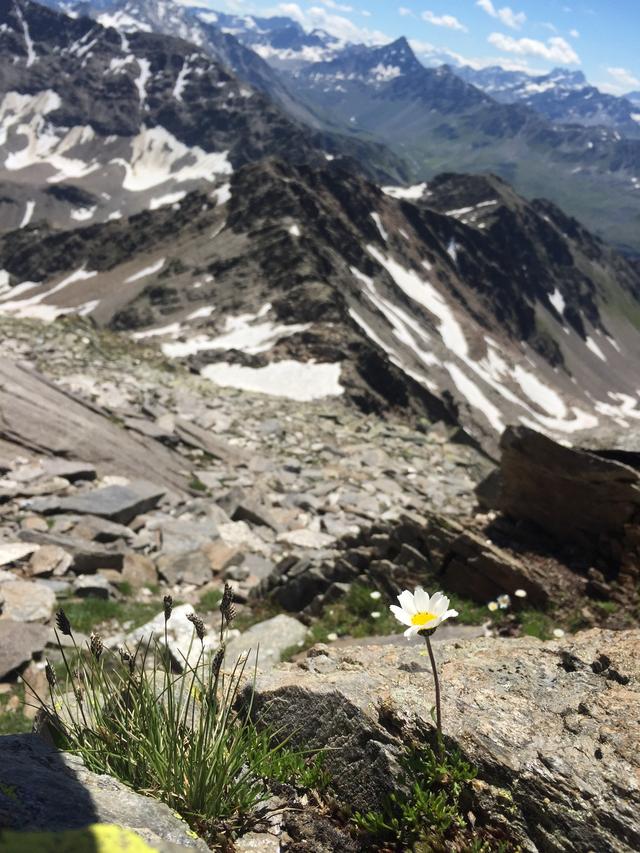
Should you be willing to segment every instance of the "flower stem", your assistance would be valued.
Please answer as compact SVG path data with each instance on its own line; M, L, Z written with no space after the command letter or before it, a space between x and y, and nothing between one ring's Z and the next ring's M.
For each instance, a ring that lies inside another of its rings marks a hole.
M431 666L434 679L436 707L436 721L437 731L438 749L442 757L443 750L442 731L441 700L439 680L436 664L431 644L429 633L425 633L424 636L430 659Z

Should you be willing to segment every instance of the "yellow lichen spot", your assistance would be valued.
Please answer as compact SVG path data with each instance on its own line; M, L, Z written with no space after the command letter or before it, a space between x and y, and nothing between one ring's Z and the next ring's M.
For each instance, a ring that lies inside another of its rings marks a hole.
M426 612L419 612L411 616L412 625L417 626L423 626L434 620L437 617L433 614Z
M8 831L0 835L0 853L64 853L158 853L157 848L150 846L133 831L111 824L93 824L84 829L68 830L57 832L46 831L38 832L24 832Z
M8 798L17 802L18 798L17 793L17 789L15 786L6 784L0 784L0 793L4 794Z

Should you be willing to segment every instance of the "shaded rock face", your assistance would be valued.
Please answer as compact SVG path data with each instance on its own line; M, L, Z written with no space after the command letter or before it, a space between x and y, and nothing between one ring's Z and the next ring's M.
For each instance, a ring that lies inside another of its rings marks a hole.
M494 503L496 507L511 517L531 522L560 542L573 543L589 555L610 580L617 580L618 594L637 601L638 560L640 537L640 474L636 468L600 454L563 446L538 433L524 427L506 429L501 441L502 455L500 470L500 486Z
M638 631L608 632L593 630L561 642L542 643L531 638L510 641L489 639L435 645L443 691L444 735L478 768L476 813L507 815L509 837L528 851L570 851L601 850L630 853L640 845L640 766L637 753L640 695L638 691ZM398 757L408 742L432 738L432 678L418 645L407 644L406 648L386 646L338 649L316 646L303 663L278 668L258 678L253 709L258 721L294 732L293 740L308 748L326 748L326 760L339 800L356 807L376 808L384 794L394 790Z
M169 853L177 849L208 850L206 844L193 836L189 828L164 804L136 793L111 777L93 773L85 768L80 758L55 751L35 734L0 736L0 827L5 829L57 831L86 828L97 823L113 824L131 830L158 851ZM16 835L11 839L16 844Z

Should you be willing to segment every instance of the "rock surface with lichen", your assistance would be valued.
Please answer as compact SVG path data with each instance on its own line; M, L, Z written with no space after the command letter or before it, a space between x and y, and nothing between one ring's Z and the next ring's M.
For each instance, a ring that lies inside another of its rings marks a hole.
M444 735L449 746L455 744L478 770L472 808L479 817L503 823L510 838L528 852L592 851L630 852L640 848L640 706L639 667L640 630L614 632L595 629L568 639L544 643L533 638L506 640L489 638L435 645L443 692ZM337 647L315 646L301 663L284 665L259 678L252 712L261 724L278 726L307 748L322 748L340 802L361 810L379 808L385 795L393 791L398 775L398 759L403 748L413 741L433 740L433 680L421 644Z

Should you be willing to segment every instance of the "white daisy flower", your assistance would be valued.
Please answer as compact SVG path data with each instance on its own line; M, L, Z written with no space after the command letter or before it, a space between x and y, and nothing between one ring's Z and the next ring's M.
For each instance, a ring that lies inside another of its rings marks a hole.
M374 600L379 600L381 597L381 592L376 590L371 592L370 593L370 598Z
M449 609L449 599L441 592L437 592L430 596L422 587L417 587L414 593L406 589L398 596L399 606L391 604L390 608L397 620L408 627L404 634L407 637L417 634L421 631L434 629L448 618L458 616L457 610Z
M511 597L507 594L503 594L497 597L497 602L500 609L506 609L510 606L511 602Z
M523 599L527 597L527 593L526 590L519 588L520 589L516 589L514 593L515 597Z
M329 633L327 636L327 640L331 642L338 640L338 636L337 633Z
M563 629L559 628L557 628L553 630L553 636L556 638L560 638L564 637L565 633Z
M497 601L490 601L487 606L490 611L494 612L498 610L498 605Z
M379 611L371 611L370 616L372 617L370 618L376 619L380 618L381 614L381 612Z

